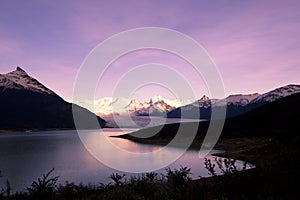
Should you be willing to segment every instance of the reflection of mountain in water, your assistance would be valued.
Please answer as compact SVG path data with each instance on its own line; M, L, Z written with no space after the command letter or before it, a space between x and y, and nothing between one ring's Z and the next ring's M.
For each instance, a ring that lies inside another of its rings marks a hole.
M184 122L199 121L198 119L189 119L171 118L167 118L156 116L132 116L128 117L126 116L119 115L115 116L107 116L103 118L107 121L107 126L110 127L130 128L143 128L155 126L163 124L168 124L180 122Z

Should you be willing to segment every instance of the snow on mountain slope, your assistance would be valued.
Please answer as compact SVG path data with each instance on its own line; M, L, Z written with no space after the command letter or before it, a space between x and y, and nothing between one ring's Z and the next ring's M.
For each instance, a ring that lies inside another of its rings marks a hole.
M125 98L117 98L109 97L105 97L103 98L94 100L88 100L77 102L76 103L82 106L97 114L98 115L105 116L109 116L113 114L116 115L118 115L124 112L126 107L129 103L129 100Z
M171 106L164 102L164 100L157 100L155 103L151 98L150 101L144 103L142 108L138 109L137 108L134 112L135 115L149 115L158 116L162 116L168 111L170 111L176 108L172 106Z
M0 74L0 108L1 112L0 119L0 130L37 130L60 129L72 129L76 128L74 121L73 114L80 115L85 119L85 122L77 124L77 127L84 129L89 128L98 128L99 126L105 126L106 121L97 116L93 113L88 111L88 110L74 104L67 102L59 96L35 79L31 77L23 70L19 67L14 71L4 74ZM100 124L90 124L89 121L93 121L96 118Z
M10 72L6 74L0 74L0 87L2 87L2 90L9 89L15 89L19 90L21 89L30 90L35 92L51 94L55 95L55 93L47 88L38 81L35 79L29 76L24 70L19 67L16 67L18 68L14 71Z
M205 95L200 99L187 106L191 105L195 107L208 107L212 105L217 106L228 105L245 106L249 104L266 103L272 102L281 98L300 92L300 85L288 85L273 90L269 92L262 94L262 95L258 93L248 94L240 94L230 95L224 99L210 99L206 96Z
M201 98L198 100L192 103L191 105L195 107L209 107L213 101L214 100L211 100L208 96L204 95L203 94L202 98ZM188 104L187 106L189 106Z
M121 115L126 113L132 115L159 115L161 116L168 112L168 115L174 117L180 117L180 110L184 110L186 113L189 112L198 111L199 108L208 110L212 105L217 107L227 105L228 107L228 116L234 116L234 115L246 112L248 108L252 109L256 106L266 103L274 101L292 94L300 92L300 85L289 85L282 87L261 95L257 93L249 94L241 94L231 95L223 99L211 99L205 95L200 99L196 101L192 102L190 100L170 99L165 98L161 96L155 96L149 99L149 101L144 102L134 99L130 100L125 98L115 98L107 97L93 101L87 102L89 101L81 102L78 104L89 109L93 112L101 116L111 115L114 114ZM247 105L251 104L251 108Z
M182 117L182 111L184 111L184 117L189 118L195 118L199 117L199 109L203 117L210 117L210 112L209 110L212 105L218 107L226 105L227 107L226 116L231 117L239 115L247 112L251 110L259 107L263 105L280 99L296 93L300 93L300 85L288 85L276 89L261 95L257 93L252 94L248 94L242 95L243 94L231 95L223 99L209 99L208 97L204 96L200 99L192 103L175 109L167 113L167 117L178 118Z
M109 116L113 114L116 115L128 114L133 115L163 115L165 112L170 111L175 108L189 103L192 101L188 100L173 99L175 100L165 98L161 96L155 96L144 102L135 99L119 98L106 97L92 101L86 101L76 102L80 105L101 116Z
M214 103L212 104L215 106L229 105L244 106L246 105L256 98L260 96L260 94L258 93L254 93L252 94L242 94L230 95L224 99L218 100Z
M239 105L243 106L247 104L253 100L253 99L257 98L260 94L256 93L252 94L242 94L230 95L227 97L223 99L211 99L205 95L200 99L192 103L191 105L195 107L202 107L207 108L211 106L211 105L215 106L234 105Z
M272 102L279 99L293 94L298 93L300 92L300 85L294 85L290 84L292 85L288 85L278 88L277 88L271 91L261 95L251 101L251 104L262 103L267 103Z
M128 111L130 112L128 113L133 113L144 110L145 109L149 107L150 105L150 103L149 102L145 102L143 103L135 99L133 99L129 102L130 103L123 108L125 108L125 112Z
M158 95L153 97L149 100L153 102L163 101L167 104L173 107L177 107L176 108L180 106L186 105L192 103L192 101L188 99L168 99Z

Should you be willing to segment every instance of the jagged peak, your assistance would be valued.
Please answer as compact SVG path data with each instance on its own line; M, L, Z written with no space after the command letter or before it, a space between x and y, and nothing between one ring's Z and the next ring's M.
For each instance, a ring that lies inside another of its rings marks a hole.
M1 84L7 88L22 89L30 90L36 92L45 93L49 94L56 95L55 93L46 87L37 80L26 73L26 71L21 68L22 67L17 66L15 71L12 71L6 74L3 74L2 76L2 80L4 77L6 81L2 81Z
M24 72L26 71L21 68L22 67L17 66L16 71L20 71Z
M154 103L161 100L161 99L165 99L163 97L159 95L156 95L154 96L149 99L149 103Z
M144 104L138 100L134 99L131 99L129 105L139 105Z
M200 100L201 101L205 101L210 100L208 96L205 95L204 94Z
M16 68L17 69L6 74L8 75L19 76L17 75L24 76L29 76L26 71L21 68L22 67L17 66Z

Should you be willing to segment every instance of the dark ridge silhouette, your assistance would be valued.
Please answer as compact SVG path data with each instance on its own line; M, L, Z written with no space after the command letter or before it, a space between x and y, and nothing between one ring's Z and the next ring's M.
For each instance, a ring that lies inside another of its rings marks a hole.
M283 136L286 134L291 135L289 134L297 135L300 127L300 104L299 106L300 98L300 93L296 93L286 97L254 109L244 114L244 115L228 119L225 124L224 130L223 132L229 134L235 130L244 135L250 135L260 136L258 135L269 136L275 135L277 136L281 135Z

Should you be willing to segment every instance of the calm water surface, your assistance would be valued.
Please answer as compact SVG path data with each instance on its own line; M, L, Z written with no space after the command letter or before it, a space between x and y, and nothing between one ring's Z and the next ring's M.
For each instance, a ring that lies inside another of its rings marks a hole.
M97 160L86 150L79 137L76 131L50 131L29 133L25 132L21 133L6 133L0 134L0 169L2 172L2 178L0 178L0 189L6 180L10 181L13 192L23 190L44 173L48 172L51 168L55 168L54 175L58 175L60 184L66 181L86 184L90 183L94 184L101 183L108 183L112 181L108 178L110 174L117 171L106 166ZM204 160L198 158L198 151L188 150L182 157L168 167L175 168L180 168L180 166L189 166L192 170L192 177L197 178L200 176L208 176L207 172L204 167ZM138 152L155 151L160 146L138 144L127 140L116 138L109 138L113 143L121 148L131 151ZM104 133L97 133L99 134L114 135L123 134L124 129L115 129L104 129ZM115 159L114 153L109 148L105 148L104 153L111 156L111 159ZM125 157L119 162L130 162ZM126 133L137 129L125 129ZM156 172L165 172L164 168ZM158 157L153 160L163 159Z

